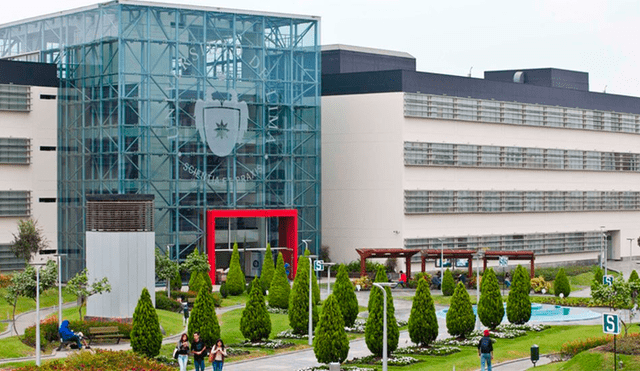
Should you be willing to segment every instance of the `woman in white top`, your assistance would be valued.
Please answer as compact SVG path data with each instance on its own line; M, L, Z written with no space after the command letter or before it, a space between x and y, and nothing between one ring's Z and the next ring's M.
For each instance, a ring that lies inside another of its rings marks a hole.
M213 371L222 371L224 359L227 355L223 341L220 339L218 339L212 349L209 356L209 361L212 362Z

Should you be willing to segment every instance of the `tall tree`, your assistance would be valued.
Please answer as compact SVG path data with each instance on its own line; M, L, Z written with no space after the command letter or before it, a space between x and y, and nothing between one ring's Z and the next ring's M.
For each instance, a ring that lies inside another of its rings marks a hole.
M42 230L38 227L37 222L31 219L18 221L18 234L13 234L14 238L10 248L17 258L24 259L26 263L29 263L34 254L38 253L40 250L44 249L48 246L48 242L42 234Z
M319 363L331 363L333 362L342 363L347 357L349 349L349 342L344 327L343 316L340 311L340 307L334 294L330 294L325 301L322 314L318 325L316 329L314 341L314 353Z
M165 281L167 284L167 290L171 289L169 286L175 275L177 268L177 264L170 260L169 256L158 248L155 248L155 269L156 281Z
M106 276L101 279L94 279L93 283L89 284L88 279L88 272L86 268L77 274L71 279L68 282L66 287L68 291L75 295L81 303L78 307L80 321L83 320L82 309L86 304L87 298L93 295L111 291L111 287Z
M271 282L269 289L268 298L269 306L283 309L287 309L289 304L289 298L291 289L284 265L284 261L282 253L278 253L277 262L277 267Z
M517 324L523 324L529 321L531 314L531 303L529 294L531 289L530 275L525 268L518 264L513 274L512 284L510 290L507 301L507 317L510 323Z
M488 268L484 273L481 283L481 293L477 310L479 318L483 325L491 329L494 329L501 323L504 316L504 307L499 285L495 273L492 268Z
M333 293L340 308L340 311L342 315L345 326L350 327L354 324L359 311L359 307L353 283L349 279L346 267L344 264L340 264L336 278L336 281L333 287Z
M372 287L368 305L368 316L365 328L365 342L369 350L376 356L382 356L383 348L384 303L384 295L378 287ZM389 354L397 349L399 337L399 330L395 316L395 310L391 290L385 286L387 301L387 350ZM380 266L378 270L374 282L388 282L384 266Z
M199 292L197 296L189 319L187 332L190 339L193 339L193 333L198 332L202 340L208 347L212 347L216 340L220 338L220 328L217 316L215 312L215 306L213 296L213 294L205 288L202 288Z
M143 288L141 295L133 314L133 318L132 329L130 333L131 343L131 347L135 353L146 355L148 357L154 357L159 354L162 343L162 335L156 310L153 306L150 295L147 288Z
M275 271L275 269L272 252L270 244L268 243L266 248L265 255L262 266L261 274L260 275L263 292L264 293L269 290Z
M419 279L417 289L413 302L408 323L408 329L411 341L416 344L425 347L435 340L438 335L439 327L436 316L435 305L430 293L429 284L425 279Z
M308 332L309 314L309 260L305 255L300 255L298 259L297 271L289 298L288 314L289 322L294 334L303 335ZM318 316L317 307L312 300L312 326L315 326L318 320Z
M264 300L260 278L256 277L253 282L250 294L249 299L243 312L240 322L240 329L244 337L252 342L257 342L268 338L271 331L271 321L269 313L266 308Z
M241 294L245 291L246 281L245 275L240 265L240 261L238 249L238 244L234 243L233 247L233 251L231 257L229 269L227 276L227 289L230 295L236 296Z
M475 317L470 300L469 295L461 281L455 288L450 307L446 315L446 322L448 333L453 336L458 337L465 337L473 331L475 324Z

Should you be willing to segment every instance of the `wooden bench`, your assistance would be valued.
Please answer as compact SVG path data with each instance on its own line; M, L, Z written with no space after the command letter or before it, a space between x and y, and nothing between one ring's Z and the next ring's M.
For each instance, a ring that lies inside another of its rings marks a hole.
M96 341L103 340L111 340L115 339L117 344L118 344L123 335L119 333L119 328L115 326L111 327L93 327L89 328L89 346L95 339Z
M64 341L61 338L59 348L58 346L57 351L60 351L68 346L76 346L76 350L77 348L77 344L75 340L68 340Z

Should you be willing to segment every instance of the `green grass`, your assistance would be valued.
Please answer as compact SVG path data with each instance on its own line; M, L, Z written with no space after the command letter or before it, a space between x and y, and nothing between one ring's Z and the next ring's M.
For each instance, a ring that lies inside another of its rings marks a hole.
M221 337L225 344L239 343L245 340L245 339L240 330L239 323L244 309L237 309L222 314L219 319L221 330ZM290 328L288 316L283 314L270 314L272 329L271 328L270 338L274 338L278 333Z
M40 297L40 307L44 308L58 305L58 292L57 288L53 288L44 292ZM16 309L16 315L25 312L35 310L36 304L35 300L29 298L19 297ZM4 300L0 300L0 316L3 319L10 319L13 308ZM64 303L76 301L76 297L63 289L62 294ZM6 289L2 288L0 291L0 297L4 297L6 293Z
M156 311L158 315L159 321L162 326L166 332L165 337L174 335L180 333L184 330L183 321L183 317L181 313L172 312L164 310L157 310Z
M229 295L227 298L223 298L221 303L221 307L227 307L237 305L246 304L247 300L248 300L249 296L246 292L241 293L243 294L237 296L233 296Z
M8 327L8 323L4 322L0 322L0 333L4 332Z
M609 353L604 353L592 350L580 353L568 361L562 362L558 362L531 368L528 370L547 371L560 371L558 370L569 371L598 370L609 370L613 369L613 354ZM623 370L636 370L640 369L640 356L634 356L618 354L618 361L622 360L624 366ZM617 369L620 369L619 364Z
M32 348L22 343L15 335L11 337L5 338L0 339L0 358L15 358L22 357L35 354L34 348Z

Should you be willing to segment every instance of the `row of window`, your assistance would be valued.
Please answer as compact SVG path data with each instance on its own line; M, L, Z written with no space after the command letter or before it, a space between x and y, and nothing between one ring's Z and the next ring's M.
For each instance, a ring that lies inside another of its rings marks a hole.
M10 84L0 84L0 110L13 111L31 111L31 90L29 86L16 85Z
M0 191L0 217L25 217L31 215L31 191L15 191L11 190L9 191Z
M404 94L404 113L405 117L434 118L520 125L567 128L630 133L640 133L640 115L614 112L540 105L477 99L409 93Z
M30 164L31 141L27 138L0 138L0 164Z
M640 192L586 191L483 191L461 190L405 190L405 214L475 213L548 212L604 211L640 210Z
M486 248L497 251L532 251L537 255L598 251L602 248L603 240L602 232L596 231L585 231L570 233L543 233L516 235L497 235L471 236L448 238L442 238L442 242L437 238L413 238L405 239L405 248L418 249L457 249L476 250L480 248Z
M640 153L603 152L593 151L571 150L540 148L494 146L443 143L404 142L404 164L412 166L447 166L470 167L510 168L533 169L572 170L604 171L623 171L640 172Z

